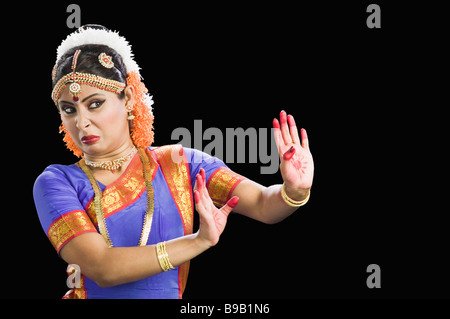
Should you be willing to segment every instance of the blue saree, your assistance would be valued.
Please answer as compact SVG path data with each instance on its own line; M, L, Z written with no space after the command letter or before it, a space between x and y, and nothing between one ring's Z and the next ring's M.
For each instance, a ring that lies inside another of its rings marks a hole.
M201 168L205 169L208 190L213 201L218 206L223 206L231 196L232 191L244 177L233 172L221 161L202 152L177 145L161 146L144 151L150 161L152 181L154 192L154 211L151 229L147 244L151 245L193 233L193 189L195 182L195 176ZM41 224L51 243L58 253L70 240L87 232L99 232L93 203L94 191L88 178L78 165L71 165L49 165L37 179L34 186L33 193L36 207ZM144 217L147 207L147 199L142 164L137 153L125 171L113 184L106 186L98 182L103 196L103 210L110 237L114 247L126 247L137 246L140 238ZM72 288L63 298L71 299L88 298L117 298L126 299L153 298L164 299L181 298L186 285L189 268L189 262L171 270L137 281L106 288L100 287L88 277L81 275L80 288Z

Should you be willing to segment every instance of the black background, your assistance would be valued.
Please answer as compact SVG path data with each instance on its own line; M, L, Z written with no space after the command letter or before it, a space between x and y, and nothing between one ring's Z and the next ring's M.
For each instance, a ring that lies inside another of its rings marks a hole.
M96 23L118 31L130 41L145 82L154 98L155 145L172 144L171 132L179 126L193 131L194 119L201 119L203 128L271 128L272 120L283 109L295 116L298 126L307 128L315 164L315 178L310 202L282 223L267 225L232 214L218 245L193 260L184 299L250 298L254 299L351 298L450 298L448 267L448 208L438 205L438 198L446 191L431 181L438 174L435 148L429 146L431 137L427 117L437 105L431 102L439 90L428 88L439 65L439 19L432 18L441 10L438 6L377 2L381 7L382 29L370 29L366 27L367 1L287 4L272 2L249 4L178 4L156 5L149 3L91 1L81 3L81 24ZM1 237L2 247L2 298L61 298L66 291L66 264L58 257L41 228L32 198L32 186L37 176L51 163L70 164L77 160L65 147L58 132L59 117L50 97L51 89L50 74L56 58L56 48L71 30L66 25L68 1L46 5L36 2L7 8L3 17L14 16L14 22L3 23L2 70L8 74L3 110L3 213ZM261 164L228 163L230 168L264 185L282 183L280 174L260 175ZM381 289L368 289L366 267L377 263L381 268Z

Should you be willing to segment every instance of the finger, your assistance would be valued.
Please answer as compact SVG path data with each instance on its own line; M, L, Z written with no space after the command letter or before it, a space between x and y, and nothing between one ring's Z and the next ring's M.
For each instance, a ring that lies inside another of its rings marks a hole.
M197 174L196 176L197 182L197 189L200 191L204 190L203 189L203 183L204 185L203 180L201 174Z
M283 159L286 161L290 160L294 155L296 151L295 147L293 146L291 146L291 147L288 151L283 154Z
M204 210L206 208L205 204L205 200L200 191L196 190L195 192L194 190L194 199L197 211L198 210Z
M290 143L293 142L293 141L290 135L288 126L287 121L287 116L285 111L284 110L280 112L280 118L281 132L285 146L286 145Z
M303 127L301 130L302 145L305 149L309 150L309 141L306 130Z
M298 134L298 130L293 116L289 114L287 118L290 130L290 134L293 139L293 141L295 144L302 145Z
M280 129L280 126L278 121L275 117L273 120L273 128L276 129Z
M196 189L194 192L194 196L195 204L198 205L200 201L200 196L198 191Z
M199 197L200 203L206 208L215 208L214 204L205 185L205 173L204 169L201 169L200 172L196 176L198 187L197 189Z
M282 150L280 149L284 146L284 142L282 137L279 123L277 119L275 118L274 117L273 121L274 137L278 150L280 156L280 160L281 158Z
M210 219L210 214L208 214L208 210L206 209L205 208L200 194L199 191L195 190L194 193L195 209L198 213L200 217L200 224L202 224L202 222L208 220L209 217Z
M194 190L194 196L195 208L196 210L202 218L209 218L210 214L210 207L205 206L205 200L201 194L197 189L195 192Z
M205 185L206 180L205 171L202 167L200 170L200 173L204 183Z
M199 198L199 202L203 202L201 201L204 200L204 191L203 182L202 178L200 174L197 174L196 177L197 190Z
M228 216L231 211L235 208L239 201L239 197L235 196L228 200L227 203L220 209L223 214L225 214L225 216Z

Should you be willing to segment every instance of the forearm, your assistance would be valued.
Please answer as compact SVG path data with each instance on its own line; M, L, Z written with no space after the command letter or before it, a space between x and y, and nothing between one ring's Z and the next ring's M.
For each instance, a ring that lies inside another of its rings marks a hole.
M99 276L98 284L104 287L108 287L139 280L163 272L158 259L156 251L156 245L146 245L148 246L128 247L120 247L108 248L101 259L100 266L103 271L102 276ZM166 242L166 248L171 264L176 267L194 258L206 250L209 247L201 241L196 234L189 235L174 239Z
M289 216L299 208L297 207L292 207L286 204L281 195L281 184L276 184L278 185L273 185L262 190L261 199L259 207L259 213L262 219L265 223L272 224L279 222ZM297 200L302 200L306 198L308 190L301 190L294 193L289 190L286 190L287 195L291 198Z
M289 206L283 199L281 195L281 189L282 185L279 184L266 187L250 180L245 180L238 185L233 192L233 196L239 196L241 200L234 211L240 214L268 224L273 224L281 221L293 213L298 208ZM294 192L290 189L286 189L286 193L291 199L300 201L306 198L309 190L298 190Z
M217 243L220 235L223 231L228 215L238 202L238 198L231 198L226 205L219 210L214 205L205 187L205 174L202 168L201 175L197 174L197 180L200 184L194 193L196 209L200 216L200 226L197 233L166 241L164 245L152 245L133 247L115 247L109 248L101 234L94 232L88 232L70 240L60 251L61 256L68 264L77 264L83 274L102 287L109 287L140 280L160 273L164 270L169 270L170 266L177 267L189 261Z

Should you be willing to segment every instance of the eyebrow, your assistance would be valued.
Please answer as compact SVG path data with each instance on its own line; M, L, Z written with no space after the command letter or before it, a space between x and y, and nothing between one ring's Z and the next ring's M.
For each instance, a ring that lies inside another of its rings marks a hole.
M103 94L99 93L95 93L85 98L81 101L82 103L89 99L90 98L97 95L106 96ZM59 103L64 103L73 105L73 103L68 101L62 100L60 100Z

